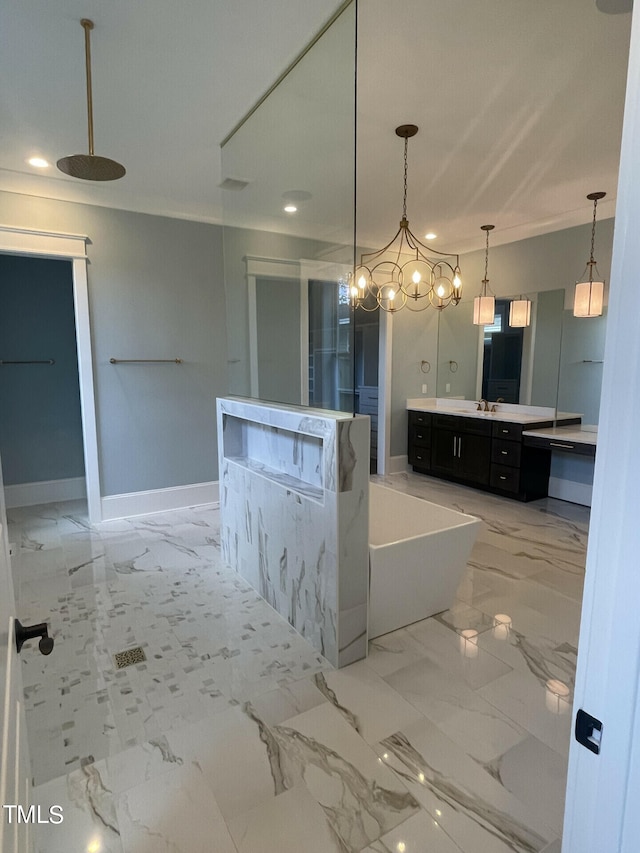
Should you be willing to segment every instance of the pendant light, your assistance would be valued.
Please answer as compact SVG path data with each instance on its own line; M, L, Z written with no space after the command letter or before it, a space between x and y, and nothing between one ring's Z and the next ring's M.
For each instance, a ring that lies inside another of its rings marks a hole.
M530 324L531 310L531 300L524 298L521 295L519 299L511 301L509 315L509 326L515 328L528 327Z
M494 229L495 225L484 225L480 227L486 234L485 261L485 272L480 296L475 297L474 302L473 323L476 325L492 325L495 320L495 298L493 294L489 292L488 265L489 239L489 232Z
M59 170L73 177L93 181L107 181L119 179L125 175L126 170L121 164L111 159L94 155L93 120L92 86L91 79L90 32L94 27L94 23L88 19L82 19L80 22L85 32L85 55L87 98L88 132L88 141L89 153L72 155L62 158L56 162Z
M594 258L594 248L597 201L605 197L606 192L595 192L588 194L586 198L593 201L593 214L591 238L591 247L590 258L583 273L582 280L576 283L575 289L573 313L575 317L596 317L602 315L604 298L604 280L600 280L600 276ZM595 270L596 280L594 280L594 271Z
M404 140L404 184L403 209L398 231L389 243L379 250L361 255L359 265L351 275L349 283L352 305L367 311L373 311L379 308L392 313L405 307L418 312L430 306L440 310L451 304L457 305L462 297L462 285L459 264L459 256L434 250L423 244L410 230L407 213L408 140L419 132L417 125L407 124L396 127L395 134Z

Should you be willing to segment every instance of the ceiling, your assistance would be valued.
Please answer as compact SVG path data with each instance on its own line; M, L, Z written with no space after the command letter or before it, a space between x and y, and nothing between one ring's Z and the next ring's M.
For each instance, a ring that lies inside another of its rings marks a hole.
M492 245L590 221L592 208L586 193L604 189L608 196L599 206L599 218L614 214L631 13L604 14L629 7L625 0L437 0L360 0L358 51L358 231L361 244L377 245L390 239L402 210L402 145L393 128L407 122L418 124L421 132L409 143L409 218L416 235L435 230L434 248L463 252L483 245L482 223L495 223ZM181 0L2 0L0 22L0 190L212 222L222 220L220 143L340 5L336 0ZM53 167L40 171L25 163L35 153L50 161L87 150L82 16L93 19L92 56L96 153L125 163L128 175L114 183L88 183L67 177ZM309 158L310 181L324 169Z

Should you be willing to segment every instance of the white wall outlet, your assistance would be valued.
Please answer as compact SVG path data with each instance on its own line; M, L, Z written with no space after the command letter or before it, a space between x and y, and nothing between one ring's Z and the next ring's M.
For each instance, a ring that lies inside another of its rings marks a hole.
M427 384L423 383L421 392L422 394L426 394L427 392Z
M449 393L451 391L451 387L450 383L446 383L446 393Z

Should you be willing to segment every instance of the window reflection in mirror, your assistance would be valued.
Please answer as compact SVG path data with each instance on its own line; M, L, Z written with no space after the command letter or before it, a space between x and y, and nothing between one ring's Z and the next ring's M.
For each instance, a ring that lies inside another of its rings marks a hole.
M523 342L524 332L523 328L512 328L508 322L510 300L496 298L494 324L483 327L483 366L481 395L483 399L493 401L500 400L509 403L520 403L521 372L523 357Z

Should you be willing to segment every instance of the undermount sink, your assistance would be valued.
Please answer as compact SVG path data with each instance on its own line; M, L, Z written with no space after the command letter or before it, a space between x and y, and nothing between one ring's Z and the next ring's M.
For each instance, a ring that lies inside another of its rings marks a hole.
M482 416L491 415L496 415L500 413L496 411L487 411L474 409L470 408L452 407L443 408L443 413L449 412L475 416L482 415Z

